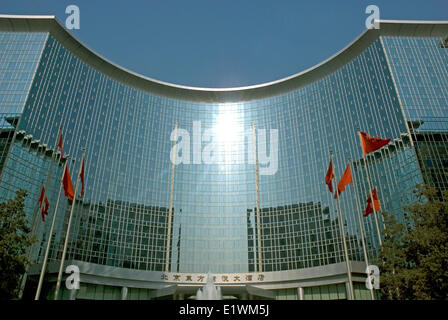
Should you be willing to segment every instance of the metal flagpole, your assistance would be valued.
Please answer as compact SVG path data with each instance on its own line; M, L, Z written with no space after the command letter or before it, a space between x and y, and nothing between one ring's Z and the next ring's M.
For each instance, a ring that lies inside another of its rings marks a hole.
M177 147L176 141L173 141L174 160L173 158L172 161L171 175L170 190L169 204L168 225L167 236L166 249L166 253L165 272L169 272L169 267L170 247L171 228L172 214L173 191L174 183L174 174L175 162L177 150L176 145ZM176 121L175 128L176 136L177 134L178 122Z
M340 205L340 195L338 192L337 185L335 191L337 194L338 214L339 218L340 230L342 238L345 257L347 273L349 284L349 291L350 295L349 300L353 300L354 298L353 285L351 271L348 252L345 235L345 230L343 222L341 206ZM333 164L333 173L335 170L335 168L333 160L332 152L330 150L330 154L331 160ZM335 177L335 181L337 181L336 176Z
M60 197L63 185L61 181L56 204L53 215L52 222L50 229L45 253L40 275L38 286L36 291L35 300L39 300L42 285L46 267L52 238L53 231L56 219ZM64 164L63 175L65 172L65 167L66 167L69 160L70 159L67 159L65 165Z
M361 214L359 206L355 184L354 174L352 175L354 190L354 192L356 207L358 215L358 219L360 231L364 257L366 265L366 269L369 265L368 258L365 241L364 234L364 229L362 223ZM371 299L375 301L373 290L373 288L370 289ZM351 160L349 157L349 163L352 168Z
M43 201L38 203L35 207L33 212L33 216L32 229L31 234L37 237L38 225L38 220L39 212L41 212L43 205ZM33 243L28 249L27 257L30 259L32 255L32 253L34 249L35 243ZM43 180L42 179L40 186L39 192L39 196L42 189L41 189L44 184ZM45 198L45 193L44 196Z
M65 260L65 256L66 254L69 237L72 218L75 205L77 192L79 181L79 176L81 172L82 168L83 158L84 160L85 149L83 149L82 152L82 156L81 158L79 171L77 176L76 177L76 184L73 198L72 205L69 218L66 235L63 250L58 275L55 292L54 300L58 300L58 296L61 282L63 268Z
M62 124L59 129L59 130L56 142L53 150L54 150L53 154L52 155L49 170L46 181L45 186L44 195L44 199L49 188L50 181L52 176L53 167L56 153L57 145L58 147L58 142L62 133Z
M258 272L262 272L263 268L262 267L262 263L261 230L261 225L260 208L259 185L258 161L257 148L257 139L255 122L254 121L253 126L254 143L255 163L255 168L256 190L257 212L257 235L258 257L259 262L258 267Z
M50 180L52 175L53 166L57 147L60 136L62 132L62 126L61 124L58 134L54 148L54 151L51 157L50 165L45 185L44 190L43 201L37 205L37 213L35 208L33 216L32 235L37 235L39 227L38 221L38 213L42 211L42 206L43 206L47 191L49 187ZM26 283L27 275L26 271L23 276L19 296L21 299L23 292ZM33 243L29 248L27 255L28 259L31 259L32 254L34 249L35 243Z
M182 209L180 209L179 214L180 221L179 226L178 234L177 251L177 272L179 272L180 268L180 254L181 236L181 228L182 224L181 221L181 217Z
M42 206L44 201L41 202L43 203L40 203L34 208L33 213L33 220L31 230L31 235L36 237L37 239L37 229L38 213L42 211ZM19 293L19 299L21 299L24 291L27 279L28 271L28 267L27 267L22 277L21 282ZM27 248L26 255L27 259L30 260L33 252L35 243L33 243ZM43 185L43 180L41 183L41 188Z
M367 177L368 185L369 189L369 193L371 200L375 222L380 247L381 245L382 247L382 241L381 234L380 230L377 216L374 203L373 197L371 184L370 179L369 170L368 172L367 158L363 151L363 157L365 169ZM362 146L362 140L360 132L358 131L359 136L361 140L361 148Z

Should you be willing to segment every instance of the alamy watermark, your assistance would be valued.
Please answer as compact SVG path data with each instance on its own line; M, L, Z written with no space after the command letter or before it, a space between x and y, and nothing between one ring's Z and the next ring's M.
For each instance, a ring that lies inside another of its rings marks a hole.
M365 281L366 288L370 290L373 289L379 289L380 287L380 272L378 266L374 265L370 265L366 267L366 271L367 277Z
M69 265L64 272L69 274L65 282L67 290L76 290L80 289L80 271L78 266L74 265Z
M75 29L79 30L80 28L80 10L78 6L74 5L70 5L66 7L65 13L70 15L66 18L65 24L66 28L70 30Z
M76 30L80 29L80 8L76 5L70 5L66 7L65 13L70 15L66 18L65 25L68 30L76 29ZM367 29L380 29L380 10L378 6L374 5L368 5L365 10L365 14L370 14L365 21L365 25Z
M253 128L244 130L242 127L236 126L234 122L225 118L220 120L215 128L202 130L202 126L201 121L193 121L193 126L192 139L189 131L181 128L174 129L171 133L170 140L175 143L172 148L170 154L171 162L177 165L182 164L186 165L215 164L219 165L236 164L258 164L259 172L260 175L274 175L278 169L278 148L279 144L278 129L269 129L269 139L267 129L260 129L254 130ZM256 141L254 133L256 130Z
M366 18L365 22L365 25L367 29L379 29L380 27L380 10L378 6L374 5L369 5L368 7L367 5L365 12L367 14L371 14Z

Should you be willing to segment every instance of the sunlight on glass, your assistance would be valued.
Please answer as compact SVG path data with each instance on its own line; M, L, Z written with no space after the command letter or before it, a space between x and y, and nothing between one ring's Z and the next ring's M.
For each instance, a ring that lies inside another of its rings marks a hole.
M244 142L244 129L239 118L239 114L236 108L228 105L223 105L219 111L214 129L216 141L218 145L218 151L224 164L230 164L236 161L234 157L238 152Z

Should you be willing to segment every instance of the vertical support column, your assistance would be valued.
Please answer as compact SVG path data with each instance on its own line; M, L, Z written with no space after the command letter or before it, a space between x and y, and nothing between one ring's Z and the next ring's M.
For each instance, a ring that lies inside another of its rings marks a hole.
M121 294L121 300L127 300L128 290L128 288L126 287L122 287Z
M262 264L262 258L261 235L261 225L260 208L259 185L258 163L257 144L257 136L255 123L253 123L254 146L255 171L256 186L256 190L257 212L257 236L258 258L258 272L262 272L263 271Z
M73 289L69 290L69 300L76 300L77 293L77 289Z
M349 282L345 282L346 291L346 295L348 300L355 300L354 293L352 290L352 287L350 282L348 281Z
M300 300L304 300L303 293L303 289L302 287L298 287L297 289L298 293L298 299Z
M169 268L170 248L171 229L172 215L172 210L173 194L174 178L174 174L175 162L177 150L176 145L176 141L173 141L174 160L173 158L172 161L171 178L170 187L169 205L168 226L167 234L166 249L166 253L165 272L169 272ZM175 134L177 138L177 132L178 124L176 120L175 129Z

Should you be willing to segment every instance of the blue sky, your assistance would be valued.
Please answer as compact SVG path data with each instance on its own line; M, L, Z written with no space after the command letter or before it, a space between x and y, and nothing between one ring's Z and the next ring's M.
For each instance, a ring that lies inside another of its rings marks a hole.
M67 16L64 9L71 4L78 5L81 15L81 29L71 31L79 40L104 57L128 69L158 80L185 85L203 87L230 87L251 85L276 80L306 69L328 58L346 46L365 30L366 8L370 3L380 7L380 19L429 20L448 20L448 0L374 0L370 1L358 0L271 1L263 0L147 0L143 1L41 0L0 0L0 14L55 14L63 24Z

